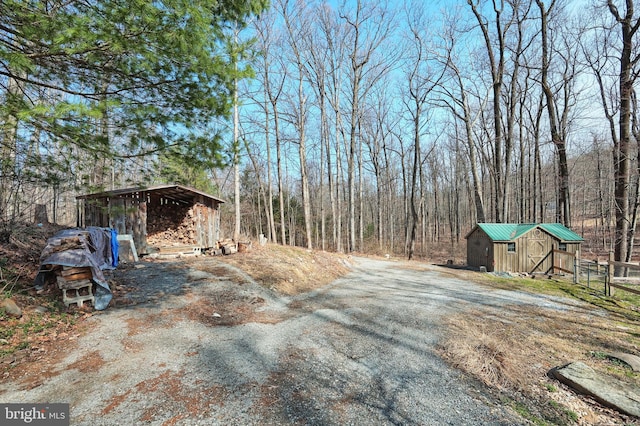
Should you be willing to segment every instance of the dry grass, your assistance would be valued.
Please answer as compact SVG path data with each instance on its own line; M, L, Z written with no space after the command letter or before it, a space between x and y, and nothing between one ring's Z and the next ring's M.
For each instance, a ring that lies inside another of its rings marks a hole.
M225 262L233 265L241 269L252 277L257 282L266 287L271 288L282 294L294 295L310 291L328 284L348 272L348 256L332 253L307 250L295 247L270 244L263 247L255 244L250 252L220 258Z
M487 385L502 389L512 387L519 388L524 381L518 371L519 365L522 365L521 352L521 340L507 334L513 334L513 330L505 328L502 324L489 324L486 320L478 323L477 318L473 318L473 313L452 317L447 320L447 327L450 332L446 341L442 348L445 356L452 364L479 379Z
M608 352L640 353L640 323L615 323L605 317L588 312L562 311L519 305L495 309L477 310L459 314L446 319L446 339L441 343L440 351L443 357L456 367L462 369L487 385L503 392L536 424L633 424L632 420L581 398L575 398L574 394L547 376L550 369L581 359L600 372L617 377L633 386L640 386L640 375L622 364L614 362L603 356Z

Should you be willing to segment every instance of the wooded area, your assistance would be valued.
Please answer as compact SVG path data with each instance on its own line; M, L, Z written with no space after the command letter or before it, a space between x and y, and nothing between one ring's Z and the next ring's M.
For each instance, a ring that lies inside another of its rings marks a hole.
M640 200L638 135L640 131L636 94L640 16L632 0L482 0L423 2L273 0L267 9L262 1L165 1L162 8L149 1L136 2L132 10L116 1L71 1L3 2L0 8L0 81L2 92L0 139L2 143L0 213L5 220L32 219L36 204L46 205L52 222L73 222L74 195L122 187L175 182L195 187L230 201L221 215L223 235L265 236L273 242L336 251L359 251L427 256L435 243L451 243L452 250L477 222L562 223L585 237L584 250L599 253L614 249L618 261L632 259Z

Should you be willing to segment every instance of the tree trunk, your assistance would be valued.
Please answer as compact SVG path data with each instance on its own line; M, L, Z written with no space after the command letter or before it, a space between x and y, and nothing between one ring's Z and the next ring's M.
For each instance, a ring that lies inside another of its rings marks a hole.
M269 129L269 122L268 105L265 104L265 110L267 111L265 115L265 146L267 157L267 187L268 207L267 211L268 227L268 239L277 244L277 239L274 216L273 197L272 168Z
M492 78L493 110L493 136L494 140L493 151L493 175L494 187L493 202L495 222L503 222L503 216L506 201L505 184L506 179L503 175L505 156L508 152L503 154L502 107L502 92L505 63L505 32L504 34L501 18L502 11L494 1L495 20L498 54L497 61L494 51L494 44L490 38L488 25L481 15L475 3L471 0L467 0L477 21L482 32L489 61ZM508 169L504 171L508 174Z
M337 252L342 253L344 250L342 238L342 219L343 221L342 210L343 200L341 196L341 191L342 185L339 183L344 182L341 149L341 143L340 138L344 139L344 134L341 127L341 113L338 106L335 111L336 115L336 144L335 148L336 154L336 170L337 182L336 187L337 227L336 246ZM342 194L345 193L343 189ZM339 105L339 99L337 105Z
M325 140L327 156L327 173L328 181L332 222L332 233L333 243L338 252L338 215L336 201L336 190L333 176L332 163L331 159L332 157L328 127L328 120L325 116L327 132Z
M10 113L6 118L6 122L2 124L0 139L1 143L0 174L0 219L11 220L15 215L10 213L9 207L12 197L12 188L16 187L14 180L15 174L15 161L17 150L18 117ZM8 80L7 95L8 98L20 97L21 90L19 84L15 79L10 77Z
M240 165L239 152L240 150L238 137L239 133L239 120L238 97L238 83L235 79L234 84L233 111L233 138L234 160L234 197L235 215L234 240L238 241L240 237L241 229L240 189Z
M312 230L311 207L307 169L306 150L306 98L304 94L303 77L302 69L300 69L298 92L299 100L298 126L299 130L299 148L300 168L302 188L302 196L305 227L306 243L308 249L312 249ZM302 68L302 62L297 65Z
M632 73L633 66L632 57L634 46L634 37L638 28L638 21L634 19L634 9L632 0L626 0L626 16L621 16L612 0L608 0L607 4L610 11L620 25L622 34L622 48L620 56L619 90L620 94L619 126L619 138L618 145L614 147L614 152L616 225L614 248L615 261L623 261L627 258L629 226L629 197L631 134L631 106L633 87L635 77Z
M363 170L362 143L362 138L358 138L358 197L359 199L358 224L359 250L364 251L364 193Z
M408 249L408 259L411 260L413 256L415 248L416 232L419 219L419 214L416 200L418 188L417 188L419 165L421 160L420 145L420 119L421 111L419 105L416 109L413 119L414 143L414 153L411 178L411 184L410 209L411 213L410 234Z
M540 10L541 17L542 58L541 83L543 92L546 98L548 116L552 142L556 148L558 167L558 204L556 207L556 221L569 227L571 223L569 200L569 170L566 151L566 144L561 130L553 92L548 81L548 72L550 65L550 56L548 36L548 19L555 2L551 2L549 9L545 12L545 4L540 0L535 0Z
M353 252L356 248L356 241L355 224L356 220L355 201L356 190L355 173L355 161L357 153L357 145L356 134L358 115L359 86L360 78L357 74L360 68L356 62L354 52L352 66L352 70L355 75L352 82L351 105L349 143L349 148L347 160L348 196L348 226L349 242L348 251ZM354 49L358 47L357 36Z
M486 222L482 185L481 181L479 177L476 151L475 140L473 133L473 121L471 115L471 111L468 102L465 89L460 75L456 70L457 79L460 88L461 102L463 110L463 120L465 127L465 136L466 134L470 171L472 176L472 180L474 196L474 200L477 222L482 223Z

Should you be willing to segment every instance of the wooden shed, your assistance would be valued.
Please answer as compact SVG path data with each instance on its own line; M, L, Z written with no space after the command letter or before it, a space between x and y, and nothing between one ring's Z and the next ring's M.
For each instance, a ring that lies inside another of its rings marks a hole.
M479 223L466 235L467 243L467 265L474 267L485 267L487 271L529 273L539 272L544 273L562 271L573 272L573 259L579 251L583 239L577 234L562 224L554 223L524 224L494 223Z
M215 247L220 237L220 214L219 207L223 200L195 189L180 185L161 185L143 188L132 188L115 190L78 196L77 221L80 227L93 226L114 228L120 234L131 234L138 253L147 254L169 247L192 247L199 250Z

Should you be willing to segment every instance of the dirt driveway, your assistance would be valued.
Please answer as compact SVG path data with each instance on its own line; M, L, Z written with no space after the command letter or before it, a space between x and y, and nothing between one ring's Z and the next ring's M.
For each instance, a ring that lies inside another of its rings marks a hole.
M144 263L123 273L129 290L119 304L87 319L86 331L52 361L16 374L13 380L0 384L0 402L71 403L71 424L94 425L155 424L159 425L226 424L335 424L506 425L527 423L492 399L482 387L446 365L436 353L441 317L459 310L518 303L570 309L566 302L547 297L485 288L447 276L434 267L368 259L355 259L353 272L321 290L291 298L281 298L252 282L244 273L214 258L202 258L188 261Z

